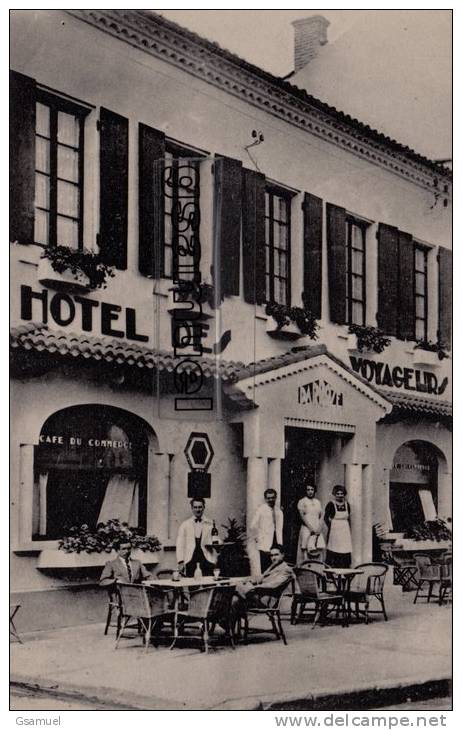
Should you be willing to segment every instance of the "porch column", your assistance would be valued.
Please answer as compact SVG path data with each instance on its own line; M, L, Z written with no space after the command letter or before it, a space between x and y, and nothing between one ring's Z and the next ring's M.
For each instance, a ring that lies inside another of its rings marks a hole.
M345 464L345 484L347 491L347 498L350 504L351 510L352 557L352 566L362 562L362 550L363 546L362 535L363 516L362 491L362 464Z
M373 491L373 465L365 465L363 468L362 478L363 486L363 518L362 551L362 562L372 562L372 526L373 522L372 515Z
M452 517L452 496L451 492L452 480L452 473L440 470L438 476L438 507L437 512L439 517L443 518Z
M30 544L32 540L33 522L33 498L34 476L33 460L34 460L34 444L21 444L19 451L19 462L20 466L19 475L19 534L18 536L20 545Z
M247 487L246 510L246 524L248 539L248 551L252 574L260 573L260 564L257 546L253 536L249 528L252 520L258 507L262 504L264 491L267 487L268 469L267 457L258 457L252 456L247 458Z
M268 488L276 489L277 497L277 501L280 505L281 491L281 458L270 458L268 462Z
M157 453L153 451L149 453L148 476L147 503L147 533L156 535L163 544L168 539L169 515L170 467L170 462L169 455L165 453Z

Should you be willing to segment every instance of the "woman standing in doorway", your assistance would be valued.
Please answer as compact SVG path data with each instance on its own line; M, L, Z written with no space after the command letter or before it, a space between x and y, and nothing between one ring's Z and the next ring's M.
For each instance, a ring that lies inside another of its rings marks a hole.
M324 560L325 550L325 543L323 535L321 534L323 513L320 501L315 497L316 491L316 487L308 483L306 484L306 496L299 500L297 507L301 519L303 524L300 529L297 562L301 563L305 561L316 553L316 559Z
M342 485L334 485L332 492L334 499L327 504L325 509L324 520L328 529L326 561L329 566L335 568L347 568L351 567L351 561L352 545L350 523L350 506L346 499L347 489Z

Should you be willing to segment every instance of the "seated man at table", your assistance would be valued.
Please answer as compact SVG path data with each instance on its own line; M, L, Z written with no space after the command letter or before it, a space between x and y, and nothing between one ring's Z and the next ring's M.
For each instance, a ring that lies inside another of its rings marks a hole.
M118 582L131 583L140 583L153 577L140 561L131 558L131 544L127 539L114 546L118 554L117 558L106 563L103 569L100 579L100 586L110 589Z
M293 572L291 568L285 561L282 547L278 545L271 548L270 554L271 560L270 566L258 577L251 578L251 580L236 586L236 592L240 598L250 602L257 597L259 593L266 592L264 590L277 589L293 577Z

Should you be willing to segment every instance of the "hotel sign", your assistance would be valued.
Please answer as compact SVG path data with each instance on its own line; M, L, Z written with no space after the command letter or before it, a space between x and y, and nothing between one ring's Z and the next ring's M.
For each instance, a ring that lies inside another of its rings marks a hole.
M299 386L298 393L298 403L302 405L313 405L323 407L335 406L339 407L343 406L343 393L336 391L330 384L323 380L318 379L307 384Z
M382 386L403 389L407 391L412 391L437 395L443 394L448 384L448 379L446 376L440 381L434 373L401 366L391 366L385 363L366 359L360 357L350 356L351 366L354 372L360 375L366 380L378 386Z

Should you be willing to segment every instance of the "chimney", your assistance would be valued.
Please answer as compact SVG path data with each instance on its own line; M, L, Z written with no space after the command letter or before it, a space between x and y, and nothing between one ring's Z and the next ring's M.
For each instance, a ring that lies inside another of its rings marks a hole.
M297 72L308 64L311 60L317 56L320 47L327 43L327 29L330 23L327 19L320 15L317 15L293 21L294 31L294 70Z

